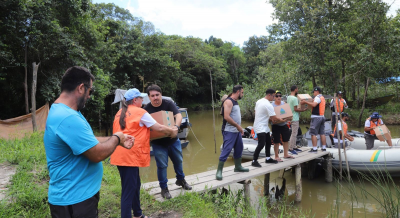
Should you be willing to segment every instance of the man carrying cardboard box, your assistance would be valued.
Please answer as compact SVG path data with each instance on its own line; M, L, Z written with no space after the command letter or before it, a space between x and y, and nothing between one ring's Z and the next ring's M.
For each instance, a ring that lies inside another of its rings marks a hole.
M377 112L373 112L373 114L366 120L364 130L365 130L364 135L365 140L366 144L366 148L367 150L371 150L374 146L374 141L378 139L375 132L374 128L378 126L380 126L384 124L381 118L382 116ZM392 146L392 142L391 139L388 139L387 142L390 147Z
M291 123L291 128L292 130L289 142L289 152L293 153L294 154L298 152L302 151L296 147L296 142L299 126L299 122L300 112L303 112L307 110L307 108L298 108L299 102L298 98L296 96L298 92L298 87L294 84L291 88L291 94L287 99L287 103L289 104L292 111L293 117Z
M173 138L163 138L151 141L151 144L153 148L157 166L157 174L159 182L161 189L161 194L163 198L170 199L171 197L167 185L168 180L167 177L168 158L169 156L174 166L175 171L177 180L176 180L175 184L182 187L186 190L191 190L192 188L185 180L185 176L183 172L183 168L182 163L183 159L181 143L178 137ZM147 93L149 97L151 103L146 105L144 109L150 113L150 114L164 110L165 111L172 111L174 115L175 119L175 126L171 127L175 130L178 130L180 126L182 120L182 116L177 108L173 102L162 98L162 92L160 87L154 84L147 87Z
M313 147L309 152L313 153L317 153L317 141L318 143L317 135L321 135L320 136L322 147L321 151L326 151L326 147L325 126L325 119L324 115L325 109L325 99L322 94L322 89L318 86L314 88L313 94L315 97L313 102L309 102L304 100L301 101L301 104L307 104L311 106L312 107L312 111L310 127L310 132L312 140Z
M261 151L265 146L265 154L266 158L265 163L272 163L277 165L278 161L271 158L270 156L271 140L269 124L269 119L277 123L286 121L282 119L277 118L273 107L270 101L274 100L276 91L273 89L267 89L266 94L264 98L260 99L256 102L255 111L255 119L254 123L253 128L258 138L258 144L253 156L252 166L257 167L261 167L258 161L259 155Z
M279 122L279 120L275 120L275 122L273 121L272 127L272 131L274 146L275 160L279 161L277 162L282 162L282 159L280 159L279 154L279 145L281 141L281 136L282 138L282 142L284 150L284 158L288 159L290 158L294 159L294 157L288 154L288 146L289 148L288 142L290 138L290 131L286 121L282 122ZM284 103L286 102L282 101L281 102L282 94L280 91L276 91L275 100L271 105L275 108L279 106L286 104ZM293 151L292 150L292 154L296 154L297 156L297 152ZM288 109L286 110L290 110L289 113L292 110ZM277 111L275 111L275 114L277 114Z

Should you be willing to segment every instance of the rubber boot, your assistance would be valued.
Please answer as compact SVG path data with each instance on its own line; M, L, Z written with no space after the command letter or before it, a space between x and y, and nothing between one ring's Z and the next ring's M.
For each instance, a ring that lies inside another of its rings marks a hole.
M242 158L236 158L238 159L234 159L235 166L234 171L235 172L249 172L249 169L247 168L243 168L241 164L241 162Z
M224 163L223 161L219 161L218 167L216 175L216 179L218 180L222 180L222 174Z

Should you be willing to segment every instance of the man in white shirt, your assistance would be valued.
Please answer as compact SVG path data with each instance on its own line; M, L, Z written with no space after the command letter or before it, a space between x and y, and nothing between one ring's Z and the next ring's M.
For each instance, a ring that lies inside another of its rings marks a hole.
M312 107L311 116L310 131L309 131L311 136L313 147L309 152L313 153L317 153L317 141L318 143L317 135L321 135L320 136L322 147L321 151L326 151L326 146L325 125L325 119L324 115L325 109L325 99L322 94L322 89L318 86L314 88L313 94L315 97L313 102L309 102L304 100L301 101L301 104L307 104L311 106Z
M334 147L338 147L339 145L342 149L343 147L343 143L342 130L344 138L350 140L348 141L353 141L354 139L353 137L348 134L348 127L346 122L349 118L349 116L348 114L343 112L342 115L343 129L340 121L337 122L337 125L334 126L333 132L331 135L333 136L334 146ZM349 146L348 145L347 141L345 141L345 147ZM336 134L339 134L340 142L338 139L338 135ZM340 145L337 144L339 143Z
M378 139L375 133L374 128L376 127L384 124L381 118L382 116L377 112L373 112L373 114L366 120L364 130L365 130L364 135L365 140L366 144L366 148L367 150L371 150L374 146L374 141ZM392 146L392 142L390 138L387 142L390 147Z
M270 133L270 129L268 123L270 118L274 123L286 122L283 119L277 118L273 107L270 101L273 101L275 96L275 89L266 89L266 95L264 98L260 99L256 102L255 111L255 119L254 123L253 128L258 138L258 145L254 153L253 158L252 166L257 167L261 167L258 161L259 155L261 151L265 146L266 163L273 163L275 164L279 162L270 157L271 139Z

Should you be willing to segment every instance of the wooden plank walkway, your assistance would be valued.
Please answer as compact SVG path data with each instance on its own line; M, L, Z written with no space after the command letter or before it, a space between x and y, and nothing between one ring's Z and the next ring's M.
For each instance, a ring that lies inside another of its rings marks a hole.
M186 192L202 192L215 189L222 187L259 176L291 167L329 154L329 152L322 152L320 149L317 154L308 152L310 148L300 148L304 151L299 153L298 155L294 155L296 159L283 159L283 154L280 154L280 158L284 161L277 164L269 164L265 163L265 158L260 158L259 163L263 166L259 168L251 166L251 161L242 163L242 166L250 169L250 172L234 172L234 166L224 167L223 172L223 180L220 181L216 180L216 170L208 171L186 176L185 178L188 183L192 186L192 190L186 191L179 186L175 185L176 178L168 179L168 188L172 197L175 197ZM160 201L164 200L161 196L161 189L158 181L143 184L142 186L150 195L154 195L155 199ZM217 159L215 165L218 161Z

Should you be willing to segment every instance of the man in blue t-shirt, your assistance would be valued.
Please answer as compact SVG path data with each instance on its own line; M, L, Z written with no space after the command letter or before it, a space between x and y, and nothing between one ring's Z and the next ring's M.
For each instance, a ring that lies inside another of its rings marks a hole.
M50 176L48 195L49 204L52 217L97 217L97 207L99 199L99 192L102 178L103 170L101 161L110 156L118 145L122 146L129 149L133 146L134 138L119 132L110 137L102 137L96 138L89 124L80 112L84 107L86 102L90 97L93 92L93 88L92 84L95 79L88 69L76 66L67 69L62 79L61 86L61 94L51 107L48 115L44 137L44 143L46 154L48 168Z

